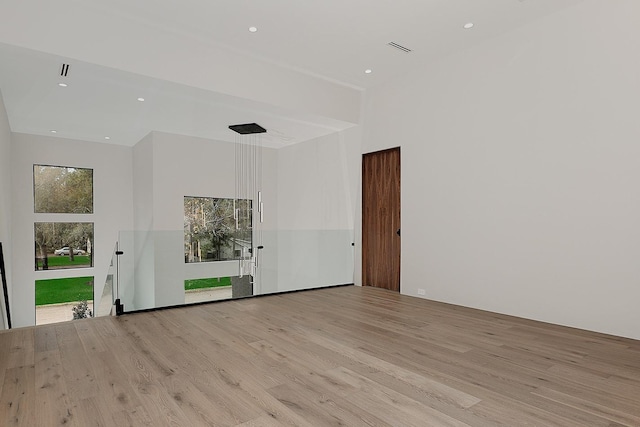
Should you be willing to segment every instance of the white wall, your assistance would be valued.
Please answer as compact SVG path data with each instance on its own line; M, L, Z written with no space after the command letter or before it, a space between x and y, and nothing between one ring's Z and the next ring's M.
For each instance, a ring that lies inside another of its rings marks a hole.
M359 178L361 133L355 128L343 132L277 150L265 148L263 152L264 248L260 253L261 272L254 293L260 294L353 282L354 224ZM147 261L155 265L147 283L154 288L147 291L145 283L136 282L135 295L144 285L145 303L133 302L136 309L184 304L184 279L238 275L238 262L225 262L185 264L183 250L183 196L220 197L233 198L235 194L235 144L156 132L134 147L134 203L143 213L135 212L137 236L145 236L145 245L154 247L136 252L136 257L147 256ZM140 259L134 261L140 269Z
M139 192L146 192L146 199L141 207L145 213L136 223L136 235L142 235L144 230L153 230L147 237L153 247L154 277L152 281L136 281L136 288L151 283L154 288L152 292L144 291L148 295L154 295L153 301L148 301L143 305L136 303L135 308L147 308L155 306L170 306L184 303L184 279L233 276L238 274L238 262L185 263L183 250L184 240L184 196L235 198L235 144L167 133L154 132L134 148L134 168L142 175L136 178L136 186L140 186ZM275 229L277 216L276 173L276 154L274 149L264 149L263 197L266 207L264 230ZM266 245L261 255L266 265L275 264L275 245ZM147 210L152 204L152 211Z
M277 291L282 291L339 284L354 283L354 220L358 195L361 141L361 131L358 127L287 147L278 150L278 274Z
M278 189L279 193L278 228L287 230L330 229L352 229L358 188L361 142L360 128L355 127L350 129L294 145L283 147L278 150Z
M9 298L11 298L12 281L11 270L11 205L11 132L5 107L2 97L2 93L0 91L0 242L2 242L4 259L5 259L5 274L7 278L7 282ZM0 314L0 330L7 325L5 307L5 303L2 289L0 289Z
M94 289L96 298L100 297L119 230L133 228L132 205L132 177L131 148L114 145L23 134L12 133L11 159L12 177L12 219L11 226L13 234L12 262L13 274L13 303L12 318L16 327L33 325L35 321L35 280L73 276L94 276ZM94 183L94 214L35 214L33 206L33 164L43 164L92 168ZM34 271L34 222L51 221L52 217L57 221L94 222L94 267L69 270Z
M611 2L589 1L442 61L367 93L365 152L402 145L402 264L401 293L415 296L421 287L431 299L640 339L640 286L640 225L640 167L640 128L637 105L640 94L640 56L635 54L640 46L635 20L640 14L640 3L631 0Z
M118 293L125 310L154 307L155 299L155 236L146 230L153 230L154 210L154 161L153 136L151 132L133 147L133 218L134 226L132 230L123 230L120 234L119 244L123 253L120 257L121 268L119 274L120 281Z

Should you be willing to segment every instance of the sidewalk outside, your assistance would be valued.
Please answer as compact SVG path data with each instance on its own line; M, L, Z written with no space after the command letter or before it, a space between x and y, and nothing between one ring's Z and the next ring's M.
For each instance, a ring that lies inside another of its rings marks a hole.
M73 320L72 307L78 303L69 303L55 304L36 306L36 325L41 325L54 323ZM185 304L209 301L228 299L232 298L232 290L230 285L226 287L197 289L189 291L185 291ZM93 302L89 302L89 309L94 313Z

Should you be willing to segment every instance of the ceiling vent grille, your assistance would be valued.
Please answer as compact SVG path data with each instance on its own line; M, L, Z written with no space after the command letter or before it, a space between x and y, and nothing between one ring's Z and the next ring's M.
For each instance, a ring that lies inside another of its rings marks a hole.
M70 65L68 64L62 64L60 75L63 77L67 77Z
M405 53L409 53L413 50L406 47L401 45L394 42L389 42L388 45Z

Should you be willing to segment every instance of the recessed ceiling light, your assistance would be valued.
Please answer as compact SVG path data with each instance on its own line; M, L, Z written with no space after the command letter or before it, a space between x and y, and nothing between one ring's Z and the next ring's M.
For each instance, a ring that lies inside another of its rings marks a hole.
M138 97L137 100L141 102L143 102L146 100L142 97Z
M57 134L57 130L50 130L50 132L55 134L56 132Z
M65 83L58 83L58 86L62 87L66 87L69 86Z
M471 22L464 24L463 28L466 29L470 29L474 27L474 24Z
M258 28L257 30L257 27L253 26L250 26L248 30L253 33L257 32Z
M105 140L109 140L112 139L108 136L105 136L104 138Z
M372 70L370 69L366 69L364 72L367 74L371 74L372 72Z

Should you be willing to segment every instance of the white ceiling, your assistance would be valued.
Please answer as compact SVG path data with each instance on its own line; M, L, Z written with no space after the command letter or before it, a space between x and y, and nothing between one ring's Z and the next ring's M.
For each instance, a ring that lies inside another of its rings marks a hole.
M187 47L190 40L228 49L259 62L274 64L356 89L365 89L399 77L414 67L428 66L429 62L534 21L557 10L579 3L584 0L221 0L58 0L0 0L0 15L13 24L11 38L0 31L0 86L13 132L53 135L49 131L57 130L56 136L104 142L132 145L153 130L231 141L235 138L226 125L256 121L268 129L268 143L275 147L298 142L341 130L354 125L292 108L288 109L92 64L75 56L67 88L57 87L60 64L70 60L60 55L65 46L42 49L41 46L55 46L56 30L76 32L77 37L91 37L91 59L103 52L112 55L108 41L116 35L91 33L83 25L98 28L104 24L116 34L119 28L136 24L142 35L162 31ZM150 36L145 45L150 52L162 51L163 45ZM392 41L412 49L412 53L404 53L386 45ZM470 31L462 28L467 21L476 24ZM248 26L256 26L259 31L250 34ZM139 95L148 99L143 103L135 101ZM370 75L363 72L368 68L374 70ZM44 51L28 50L25 46Z
M133 146L151 131L158 131L232 142L237 140L237 135L228 129L228 125L255 122L269 130L261 139L268 147L277 148L336 132L353 125L335 120L307 115L299 112L131 73L77 61L72 61L53 55L7 45L0 44L0 56L2 63L0 70L0 86L12 130L16 132ZM60 77L61 63L71 63L67 79ZM67 87L57 86L61 82L67 83ZM145 102L138 102L137 97L145 98Z
M95 0L90 2L104 14L114 15L114 19L134 19L143 25L170 28L177 34L184 34L224 45L261 58L341 82L363 88L378 84L403 73L407 68L468 46L473 43L511 30L583 0L268 0L207 1L203 0L111 0L107 2ZM392 41L413 49L412 54L405 54L387 46ZM463 31L463 25L468 22L476 23L472 31ZM246 30L251 25L260 29L253 35ZM370 76L363 73L368 67L374 71Z

